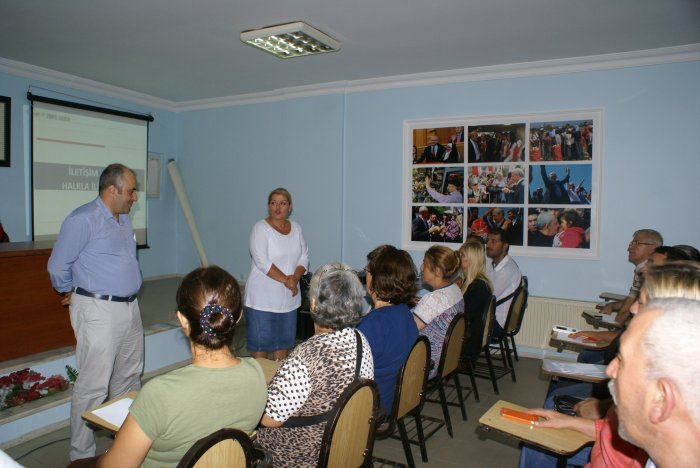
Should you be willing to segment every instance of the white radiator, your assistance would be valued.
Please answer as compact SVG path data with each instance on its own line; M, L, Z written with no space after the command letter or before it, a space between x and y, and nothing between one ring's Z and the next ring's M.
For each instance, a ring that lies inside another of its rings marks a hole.
M582 311L594 311L596 302L577 301L530 296L520 332L515 336L519 354L535 357L541 357L556 351L548 345L551 332L554 325L563 325L586 330L594 328L581 317Z

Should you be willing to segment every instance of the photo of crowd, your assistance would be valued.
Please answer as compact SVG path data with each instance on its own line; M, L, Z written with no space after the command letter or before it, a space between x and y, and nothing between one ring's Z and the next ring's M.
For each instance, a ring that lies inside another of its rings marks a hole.
M483 204L521 204L525 202L525 174L523 166L517 165L507 165L503 166L469 166L469 172L467 194L467 199L469 203Z
M528 212L527 225L527 245L531 247L578 248L586 249L590 248L591 210L586 208L565 209L555 208L530 208Z
M420 206L412 208L411 213L412 224L411 229L411 240L416 241L445 243L463 243L463 209L443 206Z
M469 163L485 163L516 162L525 160L525 123L512 124L468 126L468 139L466 143Z
M500 228L506 231L510 245L517 246L522 246L524 233L523 222L523 208L517 207L472 207L468 208L467 235L482 237L485 243L489 228Z
M471 117L461 121L437 120L432 128L425 120L407 124L405 151L413 154L405 159L405 181L406 213L410 212L412 248L420 248L421 244L458 242L472 235L485 240L489 228L502 228L507 233L509 244L517 249L517 253L530 252L534 255L572 257L590 257L598 255L598 208L600 201L597 193L600 158L600 136L597 132L601 116L599 111L571 111L559 113L524 114L501 117ZM555 250L561 248L586 250L569 251ZM408 231L408 219L404 219L404 230Z
M446 127L440 128L417 129L413 131L413 137L412 164L459 164L464 162L464 127Z
M591 164L561 165L543 165L529 165L530 173L529 177L530 181L529 190L530 188L529 203L534 204L581 204L590 205L592 196L591 191L592 169Z
M530 124L529 149L530 161L534 162L543 161L562 161L591 160L593 152L593 122L588 120L581 120L568 122L536 122Z
M463 191L464 169L459 167L434 167L430 168L417 168L412 170L412 203L464 203L464 198Z

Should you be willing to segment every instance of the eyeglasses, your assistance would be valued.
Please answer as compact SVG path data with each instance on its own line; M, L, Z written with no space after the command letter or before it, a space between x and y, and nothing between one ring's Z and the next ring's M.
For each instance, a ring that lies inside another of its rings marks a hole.
M657 243L643 242L635 240L631 240L633 241L630 241L629 245L635 246L638 245L647 245L654 246L658 245Z

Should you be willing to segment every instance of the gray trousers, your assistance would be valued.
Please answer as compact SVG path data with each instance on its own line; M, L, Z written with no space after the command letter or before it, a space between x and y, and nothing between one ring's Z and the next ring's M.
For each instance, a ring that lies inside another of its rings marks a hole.
M74 385L71 404L71 441L70 460L94 456L96 448L94 434L82 419L82 413L97 406L107 399L111 399L132 390L137 390L141 388L140 378L144 362L144 334L138 302L124 303L101 300L75 294L71 296L70 309L70 316L76 339L76 357L79 375Z

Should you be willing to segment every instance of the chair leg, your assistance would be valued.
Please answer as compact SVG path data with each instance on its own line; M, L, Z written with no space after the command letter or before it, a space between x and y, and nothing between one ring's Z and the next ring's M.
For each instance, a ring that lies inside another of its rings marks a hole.
M511 351L507 336L506 338L505 336L503 343L505 347L505 352L508 363L510 369L511 377L513 382L516 382L516 378L515 371L513 363L511 356Z
M410 468L415 468L415 463L413 458L408 436L405 425L402 418L396 422L398 427L408 466Z
M474 373L474 369L471 360L468 365L468 373L474 394L475 400L480 403L480 399Z
M416 423L416 429L419 441L419 445L421 453L421 457L423 462L427 462L428 460L426 445L426 441L425 436L423 430L422 421L420 413L416 413L414 416Z
M499 394L498 388L497 381L494 370L493 365L491 358L490 350L487 348L485 351L485 355L489 372L494 390L495 394Z
M454 372L453 376L457 393L459 403L462 415L462 419L465 421L467 420L467 416L465 407L464 400L462 393L462 389L458 377L459 372Z
M511 340L513 349L514 356L516 361L519 362L519 358L518 356L516 344L514 339L514 335L510 335Z
M447 428L448 433L451 438L453 438L453 435L451 422L444 386L444 382L441 376L438 383L438 390L444 418Z

